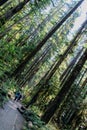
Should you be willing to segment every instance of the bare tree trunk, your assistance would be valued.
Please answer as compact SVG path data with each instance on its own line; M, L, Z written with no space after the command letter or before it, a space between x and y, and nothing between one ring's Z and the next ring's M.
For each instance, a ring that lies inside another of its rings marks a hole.
M0 39L3 38L7 33L8 35L8 33L12 28L13 26L19 23L25 19L25 18L29 16L30 12L21 18L16 22L11 25L7 28L6 27L5 31L0 33Z
M37 98L38 98L39 94L44 88L44 86L46 86L51 78L55 72L59 67L63 61L67 56L71 50L77 43L76 41L79 36L81 33L83 29L87 22L87 21L83 23L83 25L78 31L75 37L71 42L71 43L67 48L64 53L59 60L54 63L53 64L49 70L47 72L44 77L43 77L35 88L37 88L38 85L39 87L37 91L30 101L29 102L27 106L28 108L29 106L30 105L36 102ZM47 90L49 86L50 85L48 85Z
M50 50L51 46L47 46L49 47L45 48L45 50L40 57L36 58L32 65L30 67L27 71L25 75L23 75L24 78L19 80L19 76L16 77L18 83L20 87L24 86L28 80L28 82L29 82L37 72L39 69L41 65L46 58L48 54L48 53Z
M50 15L49 15L39 24L38 25L33 32L29 33L29 34L26 38L22 39L24 40L16 44L22 46L23 46L30 37L34 38L36 34L38 34L40 27L42 30L42 27L46 25L46 23L50 21L53 16L58 10L58 9L55 11Z
M60 120L61 114L63 113L65 108L67 108L67 111L65 111L67 113L65 115L66 117L70 109L71 110L72 108L72 113L73 113L71 117L71 114L68 120L67 121L65 117L64 116L65 120L64 118L66 125L68 123L72 124L71 123L75 116L75 114L78 108L79 104L80 103L75 103L80 99L78 98L82 96L81 95L82 89L85 89L84 85L85 87L85 81L86 83L87 79L84 81L81 87L79 87L80 85L81 80L82 82L82 78L83 80L86 73L87 73L87 69L85 69L83 73L81 75L79 79L79 81L74 88L75 89L72 88L64 100L64 101L60 107L58 111L57 118L57 120L56 120L59 125L61 121ZM69 103L69 106L66 104Z
M73 59L67 68L61 76L60 79L63 84L64 82L68 77L73 69L73 68L77 61L80 55L83 50L83 47L77 54L75 58L73 58Z
M76 113L72 121L72 129L70 130L75 130L76 128L77 126L78 128L79 122L80 115L78 115L79 111L76 111ZM86 87L87 82L87 78L86 78L83 83L81 87L81 90L84 89L85 85Z
M32 54L28 54L28 55L25 59L16 69L13 73L12 75L14 76L15 74L19 73L23 70L25 66L29 61L30 59L36 55L36 54L46 42L54 33L58 30L65 21L69 18L72 13L73 15L73 13L81 4L84 0L80 0L73 8L73 10L72 8L70 12L69 10L69 13L59 22L52 28L44 38L37 46L31 53Z
M0 0L0 6L1 6L9 0Z
M3 8L0 9L0 11L1 11L8 7L12 2L13 1L10 1L6 3L3 7Z
M66 95L70 89L73 83L80 72L83 66L87 59L87 50L85 50L85 51L77 63L77 64L69 77L66 81L57 95L50 105L49 104L48 108L42 116L41 119L46 123L48 123L51 118L54 114L56 110L57 110L61 103L64 99Z
M15 7L14 7L10 10L5 13L7 14L3 14L5 15L1 17L0 20L0 24L3 25L7 22L5 21L7 21L14 15L20 11L30 0L24 0L24 1L20 3Z

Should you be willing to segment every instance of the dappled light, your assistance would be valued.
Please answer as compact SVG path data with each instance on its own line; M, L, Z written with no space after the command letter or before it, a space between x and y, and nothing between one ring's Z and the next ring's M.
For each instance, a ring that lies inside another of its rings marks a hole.
M87 130L87 0L0 0L0 116L0 130Z

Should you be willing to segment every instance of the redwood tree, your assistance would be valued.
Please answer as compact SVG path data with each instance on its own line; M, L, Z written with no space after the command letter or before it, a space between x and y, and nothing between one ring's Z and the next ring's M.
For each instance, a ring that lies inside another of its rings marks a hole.
M30 59L36 55L36 54L42 47L51 36L57 31L66 20L70 17L81 4L84 0L81 0L68 12L64 18L62 18L62 20L55 25L48 33L36 47L31 53L30 55L30 52L22 62L23 63L19 64L15 71L12 73L12 76L16 75L22 71L27 63L28 63Z
M80 72L83 66L87 59L87 49L86 49L81 57L77 63L71 74L63 85L61 89L55 98L52 102L52 103L48 105L50 106L48 106L46 111L45 112L42 116L41 119L46 123L48 123L51 118L54 114L56 110L57 110L61 103L64 99L66 95L70 89L73 83Z

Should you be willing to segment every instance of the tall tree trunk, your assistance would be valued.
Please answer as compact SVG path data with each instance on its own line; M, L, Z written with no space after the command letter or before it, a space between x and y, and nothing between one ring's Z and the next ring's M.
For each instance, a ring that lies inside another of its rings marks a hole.
M0 0L0 6L1 6L9 0Z
M78 119L79 119L78 115L79 111L76 111L76 113L73 118L72 123L72 129L70 130L75 130L75 129L78 125L77 121L78 122L79 122ZM83 90L87 84L87 78L86 78L83 83L81 87L81 90Z
M57 110L61 103L64 99L66 95L70 89L73 83L80 72L83 66L87 59L87 50L85 50L85 51L77 63L77 64L69 77L66 81L57 95L53 101L48 107L48 108L42 116L41 119L46 123L48 123L51 118L54 114L56 110Z
M24 40L16 44L21 46L25 44L27 40L31 37L34 38L36 34L38 34L40 27L42 31L43 26L45 26L47 22L48 22L52 19L53 15L55 15L58 10L58 7L53 13L49 15L39 24L38 25L33 32L29 33L29 35L25 38L22 39Z
M29 105L30 105L36 102L37 99L39 95L39 93L44 89L44 85L45 87L48 83L50 79L53 75L55 72L59 67L63 61L67 56L68 54L71 50L77 43L78 42L76 42L79 36L79 34L80 36L83 29L87 22L86 20L83 24L83 25L78 31L75 37L71 42L71 43L67 48L64 53L59 60L54 63L53 64L50 69L49 69L45 75L36 86L35 88L37 88L39 86L38 90L37 91L30 101L29 102L27 106L28 109ZM47 89L49 86L48 84Z
M73 7L74 8L70 10L72 11L68 11L70 12L59 22L52 28L44 38L37 46L31 53L31 54L28 55L25 59L16 69L13 73L12 75L14 76L16 74L21 72L19 71L22 71L27 63L28 63L31 58L36 55L36 54L46 42L54 33L58 30L61 26L70 16L71 15L72 15L74 11L75 13L75 11L81 4L84 0L81 0Z
M37 87L39 87L38 90L36 90L35 94L33 96L29 102L27 103L26 108L27 108L34 103L35 103L39 95L39 93L43 90L41 89L45 89L43 88L45 83L46 79L48 73L46 73L42 78L40 81L35 87L37 89Z
M73 59L65 70L60 77L60 80L63 80L67 75L68 72L69 74L70 70L76 62L78 59L81 53L81 49L77 54L78 55L74 58ZM83 49L82 48L82 50L83 50Z
M3 7L3 8L0 9L0 12L9 6L12 2L13 1L10 1L6 3Z
M79 97L81 96L81 91L82 91L82 89L86 88L84 86L85 86L85 81L87 81L87 79L84 81L81 87L79 87L80 86L80 83L84 77L87 72L87 69L84 70L84 72L81 75L79 79L79 82L76 84L76 86L74 87L75 88L70 90L70 92L68 93L67 97L64 99L64 101L58 111L58 109L57 120L56 121L57 121L57 123L59 123L60 124L61 121L60 120L61 115L63 112L66 106L68 106L67 108L68 108L68 110L67 111L69 111L69 109L72 109L73 112L73 109L75 109L75 112L77 111L77 106L79 106L79 104L76 105L73 105L76 104L76 101L79 100ZM72 115L69 122L71 122L73 120L74 116ZM69 106L67 105L68 102L70 104L70 108L69 108ZM71 100L73 101L71 102ZM73 113L75 115L75 113ZM66 113L67 114L67 112ZM77 79L78 80L78 79Z
M83 83L82 86L83 88L87 83L87 78L86 78Z
M7 28L6 27L5 31L0 33L0 39L2 39L7 33L8 35L8 33L12 28L13 26L19 23L27 17L29 17L27 16L31 13L30 12L21 18L16 22L11 25Z
M6 40L8 43L12 41L14 39L14 35L15 36L20 33L21 33L21 29L23 28L20 28L20 29L14 32L10 38L9 36Z
M70 75L74 68L76 64L78 59L81 55L82 51L83 53L83 47L77 54L75 58L74 58L70 64L69 68L68 66L67 68L67 72L63 79L62 78L60 86L62 86L66 81ZM42 88L43 89L43 93L44 91L43 96L44 94L47 95L45 94L49 91L50 85L48 83L49 79L48 79L44 86L46 86L44 88L42 87L40 92L42 92ZM51 78L51 77L50 76L50 78Z
M77 62L78 58L79 58L81 53L82 53L83 49L82 47L81 51L80 49L75 58L73 58L73 59L67 68L61 76L60 78L62 83L64 83L64 82L68 77L72 71L74 67Z
M47 56L49 51L50 51L51 46L47 46L49 47L45 48L44 52L40 55L42 56L36 58L33 63L27 71L25 75L23 77L25 78L17 81L20 87L24 86L28 80L28 82L29 82L35 74L36 74L44 60L45 60ZM18 76L17 75L16 79L20 78Z
M3 14L5 15L1 17L0 20L0 24L3 25L5 24L7 20L8 20L14 15L22 9L30 0L24 0L24 1L20 3L15 7L14 7L10 10L5 13L7 14Z
M3 38L7 33L8 35L8 33L14 25L18 24L19 23L29 16L30 13L33 12L33 8L31 11L21 18L16 22L11 25L7 28L5 30L3 33L0 33L0 39ZM60 8L61 9L62 5L59 9L58 7L56 7L56 10L51 14L46 17L42 22L42 23L41 22L38 26L31 34L31 35L35 34L33 33L38 31L38 27L42 27L41 24L43 24L43 25L47 23L46 22L50 20L51 19L54 14L55 16L56 11L57 13ZM23 38L23 41L26 41L26 39L24 40ZM35 32L35 30L36 30L36 31ZM30 38L30 35L29 36ZM19 43L18 42L18 44L19 44ZM20 44L21 44L21 43L20 42Z

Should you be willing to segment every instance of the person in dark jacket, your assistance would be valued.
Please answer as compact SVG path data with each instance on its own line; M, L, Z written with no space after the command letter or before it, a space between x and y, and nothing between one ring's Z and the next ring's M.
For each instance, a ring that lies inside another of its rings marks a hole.
M22 97L22 95L20 94L17 99L17 101L21 101L20 100Z
M14 101L19 101L22 97L21 93L20 92L16 92L15 94L15 98Z

